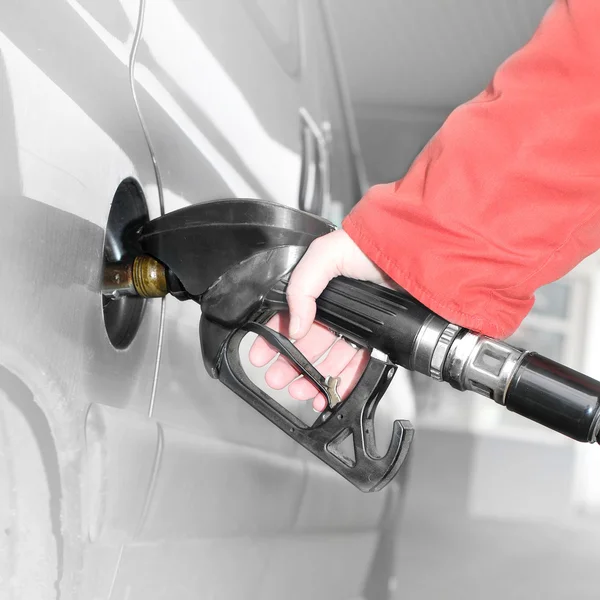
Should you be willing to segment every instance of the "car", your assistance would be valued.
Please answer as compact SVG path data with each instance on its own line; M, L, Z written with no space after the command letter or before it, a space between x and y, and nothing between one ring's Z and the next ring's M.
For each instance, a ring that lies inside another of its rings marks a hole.
M30 600L64 599L328 599L387 598L393 588L393 554L404 476L378 494L362 494L277 429L203 370L198 336L199 306L170 297L156 301L103 295L104 267L129 253L127 231L163 214L193 203L229 197L265 198L323 215L338 224L366 188L354 122L326 6L320 1L278 0L164 1L126 0L14 0L0 4L0 148L4 166L0 169L2 277L0 348L0 597ZM407 377L400 375L389 393L381 421L412 411L412 393Z

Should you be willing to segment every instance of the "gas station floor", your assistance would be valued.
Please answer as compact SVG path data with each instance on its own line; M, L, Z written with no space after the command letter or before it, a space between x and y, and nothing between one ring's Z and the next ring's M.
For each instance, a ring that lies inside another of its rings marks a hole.
M397 559L397 600L459 599L464 600L529 600L541 598L545 600L597 600L600 594L600 531L576 531L538 525L509 524L484 520L474 521L444 518L440 515L426 515L410 510L405 513Z
M410 468L411 475L399 529L399 541L396 551L396 600L430 600L434 599L487 600L563 600L573 598L580 600L598 600L600 593L600 522L596 519L551 519L551 509L560 512L556 504L543 505L542 500L529 497L532 484L513 482L508 497L499 499L508 509L503 515L473 515L474 477L473 442L464 436L437 432L421 434ZM494 480L507 484L500 469L510 470L509 451L496 448L493 454L502 457L498 467L488 465L483 493L490 494L487 498L478 492L480 505L491 504L503 488L494 488ZM549 453L546 460L548 471L544 476L546 481L552 482L552 469L556 469L556 496L561 496L560 457ZM528 518L522 509L516 518L510 511L517 513L519 493L536 518ZM527 450L519 447L516 456L525 457ZM510 493L513 497L514 507L509 506ZM536 501L540 509L536 515Z

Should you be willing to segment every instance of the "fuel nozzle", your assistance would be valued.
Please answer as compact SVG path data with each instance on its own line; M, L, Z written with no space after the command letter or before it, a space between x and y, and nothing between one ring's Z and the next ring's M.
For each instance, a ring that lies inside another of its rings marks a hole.
M170 292L169 285L169 274L165 266L154 258L147 255L135 256L132 261L109 263L105 264L103 280L103 294L115 298L123 296L140 296L146 298L158 298L166 296Z
M600 442L600 382L546 358L452 324L405 292L342 277L332 280L317 300L317 320L341 337L372 352L364 373L343 402L338 402L332 389L310 362L288 339L265 325L270 315L288 309L286 292L289 275L313 240L334 230L334 225L316 216L275 203L245 199L227 199L188 206L146 223L137 233L133 252L140 252L136 259L105 265L103 293L108 297L163 297L168 294L201 304L200 341L205 369L284 432L363 491L377 491L389 483L401 467L412 438L412 427L408 421L395 421L387 454L380 456L373 434L373 424L379 401L383 397L397 366L422 373L459 390L476 392L529 419L580 442ZM247 332L259 333L305 376L312 380L330 401L327 409L310 427L249 380L240 359L240 345ZM355 458L340 455L338 446L351 432Z

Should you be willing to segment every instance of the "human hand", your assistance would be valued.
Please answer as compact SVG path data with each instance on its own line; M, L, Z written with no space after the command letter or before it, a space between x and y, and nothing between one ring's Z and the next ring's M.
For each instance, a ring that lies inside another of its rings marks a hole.
M389 279L360 249L344 230L338 230L314 240L292 273L287 289L287 298L290 314L278 313L266 325L295 340L296 346L313 364L330 349L326 358L316 366L320 374L340 377L341 381L337 391L343 399L350 392L360 377L369 359L369 355L366 350L358 350L345 341L339 338L326 327L314 321L316 313L316 300L333 278L340 276L382 284L389 283ZM266 383L273 389L282 389L288 386L290 395L299 400L312 400L314 410L321 412L327 407L327 399L308 379L298 376L298 372L287 359L280 356L269 368L265 376ZM261 367L269 363L277 353L264 339L258 337L250 350L249 359L254 366Z

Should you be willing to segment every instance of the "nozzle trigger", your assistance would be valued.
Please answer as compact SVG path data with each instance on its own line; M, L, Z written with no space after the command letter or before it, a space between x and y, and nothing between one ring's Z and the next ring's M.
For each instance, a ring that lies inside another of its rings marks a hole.
M342 401L338 393L337 388L341 378L328 376L324 377L314 366L296 347L291 341L281 334L263 324L255 322L249 322L241 328L247 331L257 333L291 362L301 374L310 379L326 397L329 407L333 408Z
M372 357L359 381L346 399L342 402L337 392L338 378L323 376L285 336L256 321L249 321L228 334L222 329L225 338L218 345L218 358L212 363L216 365L215 376L223 383L280 429L345 478L363 492L372 492L380 490L392 480L399 470L408 452L413 434L412 425L407 421L397 421L393 422L391 439L387 451L381 455L377 448L374 432L374 417L379 402L385 393L396 369L392 363ZM327 398L329 407L309 426L251 381L246 373L240 357L240 345L247 332L257 333L294 364L302 374L309 378ZM339 453L339 443L351 436L353 441L354 457L350 458ZM211 337L211 321L203 314L201 325L201 337Z

